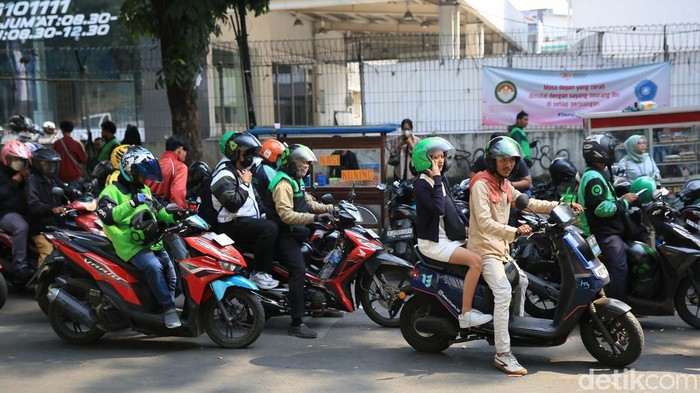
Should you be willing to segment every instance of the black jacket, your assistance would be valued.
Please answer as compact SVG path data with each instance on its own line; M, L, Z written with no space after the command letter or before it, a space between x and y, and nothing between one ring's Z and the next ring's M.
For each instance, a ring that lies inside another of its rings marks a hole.
M12 179L12 176L16 174L17 172L7 166L0 164L0 217L3 217L6 213L14 212L25 216L27 212L27 200L25 192L25 182L18 183Z
M435 183L433 188L425 179L418 177L414 183L414 195L416 206L416 229L418 238L438 242L439 238L439 226L441 216L445 214L445 203L454 203L447 180L443 175L433 177ZM455 206L458 214L464 223L468 222L467 217ZM446 196L443 195L443 186L446 191Z
M61 206L64 204L60 197L52 195L52 187L63 187L62 183L55 179L50 179L34 173L29 176L27 181L26 190L28 206L28 216L32 234L36 235L50 225L62 227L66 223L62 216L55 215L52 211L53 208ZM70 195L68 190L64 189L66 195Z

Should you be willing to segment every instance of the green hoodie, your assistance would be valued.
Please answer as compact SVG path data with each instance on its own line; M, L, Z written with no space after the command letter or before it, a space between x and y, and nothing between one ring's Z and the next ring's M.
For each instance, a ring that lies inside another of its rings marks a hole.
M157 210L148 203L132 207L130 202L133 194L123 182L121 176L119 180L109 185L100 193L97 213L103 223L103 230L113 244L117 254L122 260L127 261L143 249L159 250L163 248L162 241L149 245L133 239L142 238L140 231L133 228L130 223L133 217L142 210L149 209L159 222L174 223L173 216L165 212L164 207ZM144 184L138 192L150 196L152 191Z

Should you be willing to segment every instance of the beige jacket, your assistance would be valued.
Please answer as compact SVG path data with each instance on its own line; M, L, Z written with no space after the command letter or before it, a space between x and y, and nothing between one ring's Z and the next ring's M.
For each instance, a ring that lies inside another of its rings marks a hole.
M507 201L506 193L502 192L501 201L497 204L491 203L489 199L489 192L487 184L483 181L479 181L472 185L470 200L470 225L468 235L467 249L475 252L483 258L494 258L505 261L510 259L509 245L515 238L517 228L507 225L510 213L510 206ZM543 201L530 198L528 208L537 213L548 214L559 202ZM513 201L522 193L510 185Z
M305 198L309 208L309 213L303 213L294 211L293 190L291 183L288 181L280 181L275 187L272 192L272 196L276 210L282 222L288 225L305 225L313 223L314 219L314 213L328 213L333 211L333 205L328 205L317 202L310 194L305 193Z

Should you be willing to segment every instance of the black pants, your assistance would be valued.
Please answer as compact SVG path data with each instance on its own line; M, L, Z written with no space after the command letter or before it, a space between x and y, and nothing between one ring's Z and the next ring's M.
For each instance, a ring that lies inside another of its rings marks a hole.
M262 219L258 219L250 217L239 217L230 222L218 224L217 231L225 233L237 243L247 248L254 245L254 253L255 259L253 268L257 271L267 272L271 272L272 268L276 241L278 237L279 229L278 225L271 220Z
M298 242L290 232L281 231L277 241L277 253L279 261L288 268L289 274L289 279L288 283L289 289L289 299L292 319L302 318L304 314L304 289L306 268L304 258L301 252L299 240Z
M608 270L610 278L610 282L605 288L606 296L624 301L627 296L627 286L628 266L624 241L619 235L608 235L606 236L595 236L602 252L600 258Z

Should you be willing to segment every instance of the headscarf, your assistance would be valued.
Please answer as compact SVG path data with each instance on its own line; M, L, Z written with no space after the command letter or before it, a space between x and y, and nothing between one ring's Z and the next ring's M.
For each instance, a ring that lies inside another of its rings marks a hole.
M627 154L626 155L631 161L639 163L643 162L649 155L647 152L641 153L641 154L637 152L637 145L639 141L643 139L646 140L643 136L639 135L631 135L625 142L625 146Z
M487 184L489 192L489 200L493 203L499 203L501 199L501 193L505 192L508 203L512 202L512 196L509 179L502 179L491 173L485 170L478 172L471 177L470 184L470 192L474 189L473 185L479 181L483 181Z

